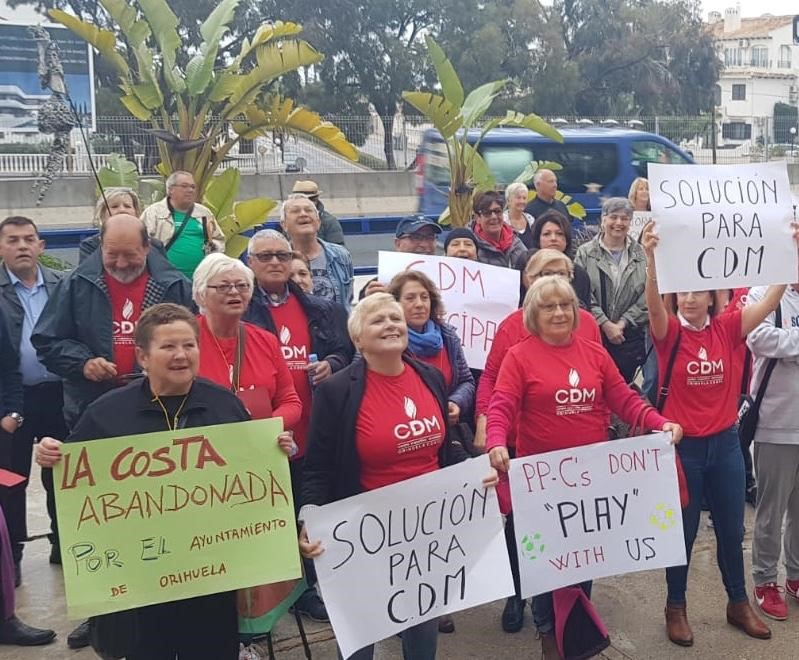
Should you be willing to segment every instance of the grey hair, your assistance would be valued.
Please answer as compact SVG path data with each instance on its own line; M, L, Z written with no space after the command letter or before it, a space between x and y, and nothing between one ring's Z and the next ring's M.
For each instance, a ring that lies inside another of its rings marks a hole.
M133 189L125 187L110 187L104 189L104 192L97 201L93 221L94 226L99 227L108 216L110 204L118 198L124 196L129 196L134 206L134 213L137 217L141 215L141 207L139 195Z
M367 316L386 306L396 306L402 312L401 307L392 294L380 292L372 294L365 297L354 307L348 320L347 326L350 337L353 342L362 334Z
M559 276L545 276L536 280L528 290L523 303L523 316L525 328L532 334L539 336L538 321L537 317L540 309L553 294L569 300L573 315L572 330L577 329L579 322L579 303L575 292L569 281Z
M222 253L213 253L206 256L197 267L194 273L192 285L192 296L195 302L199 306L201 313L205 313L205 306L208 284L216 275L226 272L236 272L244 276L251 286L254 286L254 273L250 268L238 259L232 258Z
M623 212L627 217L632 218L634 212L634 208L629 199L622 197L611 197L603 203L601 214L604 216L614 213Z
M256 242L260 240L272 240L277 241L283 244L287 251L293 251L289 240L281 233L273 229L262 229L253 234L248 243L247 252L248 256L252 254Z
M552 170L546 168L542 168L537 170L534 174L533 179L533 183L535 187L540 181L542 176L546 173L550 173L556 176Z
M521 182L513 182L508 185L505 189L504 194L507 207L509 199L517 195L518 193L523 192L525 196L528 196L529 190L525 184Z
M310 201L314 208L313 212L318 220L319 216L318 211L313 203L306 194L298 193L291 193L286 198L281 205L280 214L280 219L281 223L284 223L286 218L286 207L291 201L302 200Z
M190 176L193 180L193 175L191 172L180 170L178 170L173 172L167 177L165 186L167 191L172 187L173 187L177 184L177 180L179 176Z

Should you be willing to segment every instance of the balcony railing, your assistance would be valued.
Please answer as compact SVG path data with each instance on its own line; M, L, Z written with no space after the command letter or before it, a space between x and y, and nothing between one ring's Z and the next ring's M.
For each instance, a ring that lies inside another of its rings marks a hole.
M786 60L778 60L777 67L783 69L788 69L792 68L792 63L790 59Z

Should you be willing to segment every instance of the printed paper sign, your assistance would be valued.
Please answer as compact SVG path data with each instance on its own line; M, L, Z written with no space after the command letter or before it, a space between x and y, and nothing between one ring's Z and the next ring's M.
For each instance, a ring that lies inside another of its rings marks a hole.
M793 218L792 199L785 161L741 165L667 165L650 163L648 169L651 205L660 239L655 257L659 291L663 293L734 288L796 282L799 261L790 223Z
M419 623L507 596L514 590L495 489L483 489L482 480L489 472L488 456L482 456L435 472L310 510L304 517L310 540L321 540L324 552L315 562L320 587L337 640L345 658L362 648Z
M296 578L301 576L288 461L275 442L283 421L272 419L65 444L62 448L64 459L53 469L68 611L71 619Z
M445 310L445 321L455 328L460 338L468 365L475 369L483 369L498 326L504 318L517 309L519 300L520 274L517 270L484 264L465 259L380 251L378 255L378 280L382 283L388 283L393 276L405 270L416 270L427 274L440 290Z
M650 211L634 211L629 231L629 235L633 240L638 241L644 227L648 223L652 220L654 214Z
M658 433L644 436L595 444L511 460L509 475L523 598L589 580L614 575L684 564L686 560L674 447L670 443L670 434Z

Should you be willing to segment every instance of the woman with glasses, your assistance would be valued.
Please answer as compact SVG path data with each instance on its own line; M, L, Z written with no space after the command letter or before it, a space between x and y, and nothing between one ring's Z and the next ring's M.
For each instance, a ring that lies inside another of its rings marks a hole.
M477 240L477 261L488 264L505 267L515 267L526 251L526 247L513 228L504 221L504 200L501 193L492 191L475 195L473 203L474 219L471 227Z
M99 229L110 216L123 213L139 217L141 213L140 199L133 189L125 187L114 187L105 189L96 204L93 225ZM82 240L79 246L79 263L97 250L100 245L100 234L98 233Z
M201 312L198 318L199 328L200 365L199 375L227 388L237 395L254 419L282 417L284 428L289 429L299 421L303 409L276 337L252 324L241 321L253 294L254 275L252 271L240 261L219 253L206 256L196 269L193 284L193 297Z
M645 431L657 429L672 432L672 442L678 443L682 436L682 427L664 418L627 386L610 357L602 346L579 335L579 309L576 295L568 280L560 275L541 276L529 289L523 305L524 326L530 335L508 350L502 362L488 409L487 440L492 467L507 473L509 462L508 439L516 434L516 457L542 453L606 441L611 410L630 425L640 423ZM533 616L542 640L544 658L558 658L554 630L554 617L551 594L536 595L533 604ZM591 581L580 585L590 597ZM530 522L516 520L517 527Z

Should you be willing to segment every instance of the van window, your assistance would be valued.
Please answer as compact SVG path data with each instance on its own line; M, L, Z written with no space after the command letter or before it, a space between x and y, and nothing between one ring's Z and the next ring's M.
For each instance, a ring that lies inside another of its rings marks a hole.
M449 163L445 143L436 141L430 141L427 145L426 153L424 155L424 178L431 183L437 186L449 186L450 178Z
M658 142L647 140L639 140L631 142L631 164L638 177L647 177L647 163L682 164L687 164L691 162L685 158L678 152L667 145Z
M602 187L609 185L618 175L618 158L616 145L612 143L585 143L563 144L554 143L535 145L534 159L540 161L553 161L562 165L563 169L555 172L558 179L558 189L570 194L585 193L589 184L598 184Z
M533 159L533 151L529 147L510 145L482 145L479 150L488 167L494 175L498 186L503 187L515 180Z

